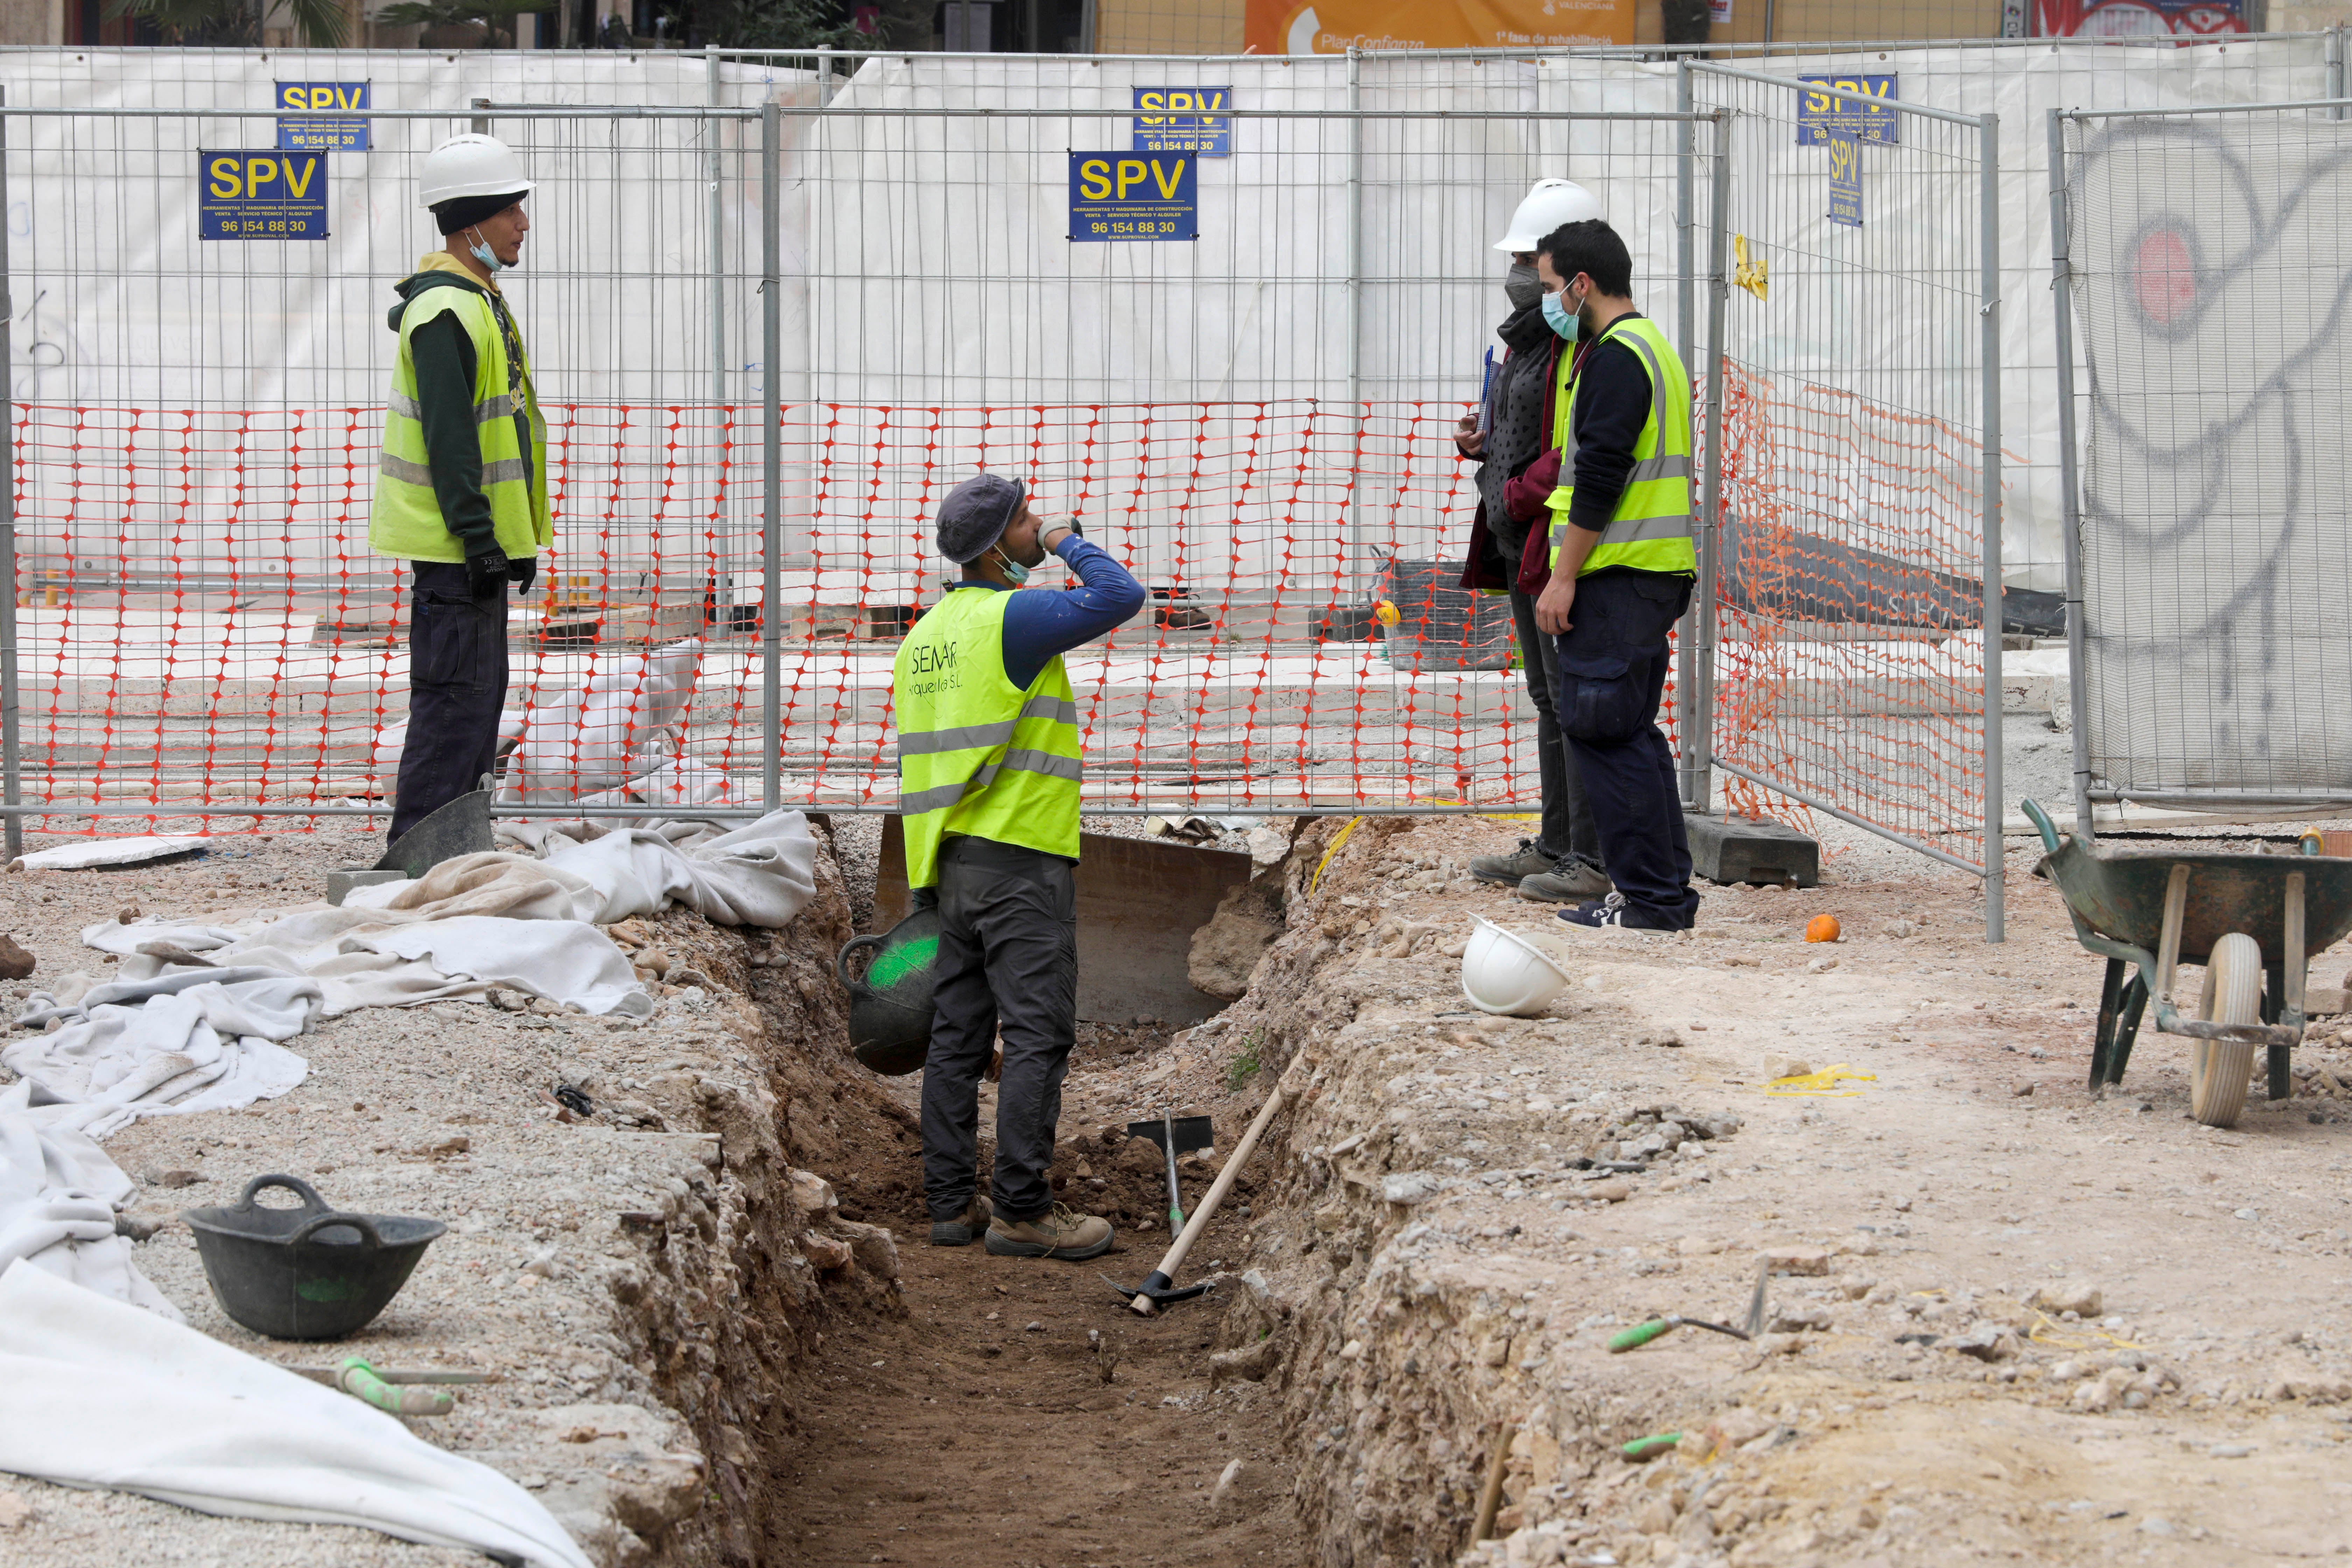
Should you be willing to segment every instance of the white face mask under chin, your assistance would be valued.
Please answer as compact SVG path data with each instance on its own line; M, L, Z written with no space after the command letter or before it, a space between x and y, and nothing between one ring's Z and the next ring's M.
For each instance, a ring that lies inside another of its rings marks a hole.
M468 247L471 254L487 270L493 274L507 269L509 265L499 258L488 246L477 226L471 230L474 237Z

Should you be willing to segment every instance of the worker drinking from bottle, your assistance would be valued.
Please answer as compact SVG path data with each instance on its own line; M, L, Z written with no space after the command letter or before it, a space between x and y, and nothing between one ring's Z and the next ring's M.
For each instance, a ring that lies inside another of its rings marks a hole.
M986 1250L1000 1256L1094 1258L1112 1245L1112 1226L1055 1201L1046 1178L1076 1026L1075 867L1079 855L1082 750L1075 699L1061 655L1131 618L1145 604L1144 588L1106 552L1079 536L1075 518L1041 521L1019 481L984 472L961 482L946 498L938 519L938 549L963 569L961 580L908 631L893 665L902 818L909 888L917 904L936 903L942 925L934 974L935 1014L921 1095L926 1197L932 1245L962 1246L984 1230ZM1003 1047L992 1201L977 1190L978 1089L1002 1033ZM1015 592L1051 551L1080 577L1076 588Z

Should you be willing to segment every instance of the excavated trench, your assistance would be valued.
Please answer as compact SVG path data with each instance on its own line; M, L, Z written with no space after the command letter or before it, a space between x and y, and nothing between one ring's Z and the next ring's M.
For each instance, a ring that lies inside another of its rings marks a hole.
M1506 1505L1573 1477L1575 1413L1527 1409L1524 1368L1540 1329L1500 1275L1421 1266L1431 1243L1387 1186L1394 1169L1434 1163L1422 1130L1367 1113L1367 1082L1394 1071L1393 1045L1449 1005L1424 994L1454 970L1412 930L1383 924L1374 882L1396 878L1406 821L1302 821L1290 855L1226 912L1268 937L1247 994L1210 1023L1167 1039L1083 1040L1066 1089L1055 1183L1066 1200L1118 1222L1122 1247L1093 1265L1018 1260L925 1245L913 1079L880 1080L850 1062L831 955L852 932L839 870L828 862L818 902L771 951L696 954L718 980L744 989L760 1016L767 1080L757 1097L702 1109L726 1148L728 1201L715 1204L709 1255L672 1268L675 1285L636 1291L660 1394L692 1424L712 1462L705 1510L661 1536L656 1560L681 1563L1225 1564L1321 1563L1342 1568L1451 1563L1465 1545L1499 1435L1517 1432L1506 1475ZM1188 1208L1277 1080L1292 1094L1187 1270L1217 1282L1211 1295L1144 1320L1127 1310L1104 1277L1131 1283L1153 1268L1168 1239L1157 1155L1122 1132L1126 1117L1170 1104L1213 1115L1222 1149L1183 1172ZM1442 1026L1474 1045L1481 1037L1457 1013Z

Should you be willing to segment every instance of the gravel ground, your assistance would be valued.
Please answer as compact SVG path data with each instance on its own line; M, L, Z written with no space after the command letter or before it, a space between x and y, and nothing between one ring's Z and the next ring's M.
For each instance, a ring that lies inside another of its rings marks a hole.
M760 1100L759 1019L739 994L715 982L667 992L645 1024L467 1004L363 1011L325 1023L290 1045L310 1063L310 1079L285 1098L236 1111L150 1119L114 1134L107 1152L141 1184L131 1214L159 1230L137 1250L139 1265L200 1331L281 1364L328 1364L351 1352L387 1368L454 1368L495 1373L502 1382L459 1390L456 1414L409 1425L426 1439L489 1462L531 1489L592 1549L623 1561L644 1553L617 1532L622 1515L655 1536L704 1501L706 1461L648 1375L654 1329L615 1307L616 1293L656 1277L741 1196L695 1108ZM268 1342L226 1320L207 1289L183 1207L232 1204L251 1176L284 1171L310 1180L332 1204L366 1212L428 1215L450 1226L385 1312L355 1337L327 1346ZM37 982L100 963L78 940L81 928L131 909L183 915L315 901L327 868L372 859L380 839L332 828L215 840L196 858L119 870L16 873L0 879L0 922L37 958ZM362 1530L208 1519L163 1503L12 1479L0 1493L0 1564L107 1568L128 1563L368 1565L479 1562L469 1554L410 1548ZM653 941L683 953L704 942L710 969L748 951L742 938L672 910L641 922ZM551 1092L560 1081L587 1087L599 1107L590 1121L562 1122ZM10 1525L9 1494L29 1506L30 1517Z

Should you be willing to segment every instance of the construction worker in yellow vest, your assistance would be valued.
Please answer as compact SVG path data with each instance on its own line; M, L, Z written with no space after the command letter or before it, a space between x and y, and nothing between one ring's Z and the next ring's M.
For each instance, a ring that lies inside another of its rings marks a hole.
M986 1251L1000 1256L1091 1259L1112 1246L1112 1226L1055 1201L1047 1178L1076 1019L1076 963L1074 871L1079 854L1082 751L1076 705L1061 655L1131 618L1145 603L1144 588L1106 552L1079 536L1075 517L1042 521L1019 481L985 472L959 483L941 505L936 538L941 553L962 568L962 579L912 626L896 656L893 687L908 879L916 904L936 904L942 926L934 973L935 1015L921 1093L926 1197L932 1245L964 1246L984 1231ZM992 1200L979 1192L975 1154L979 1087L1003 1037ZM1051 551L1081 579L1076 588L1015 592Z
M470 791L493 769L507 680L508 587L527 592L552 533L545 461L545 431L521 339L496 275L517 265L530 225L521 204L532 188L513 152L492 137L470 133L444 142L422 165L422 196L446 242L395 288L400 299L386 319L399 343L372 509L370 542L375 552L413 563L409 723L397 773L390 839L394 843L433 810Z
M1538 244L1537 265L1547 317L1580 350L1565 357L1553 445L1575 456L1551 496L1551 575L1536 601L1538 628L1556 637L1561 679L1556 710L1591 808L1613 892L1558 913L1571 925L1674 932L1692 927L1698 903L1672 753L1655 721L1668 667L1670 630L1689 604L1697 567L1693 534L1691 384L1686 369L1659 327L1633 309L1631 258L1622 238L1603 220L1566 223Z

